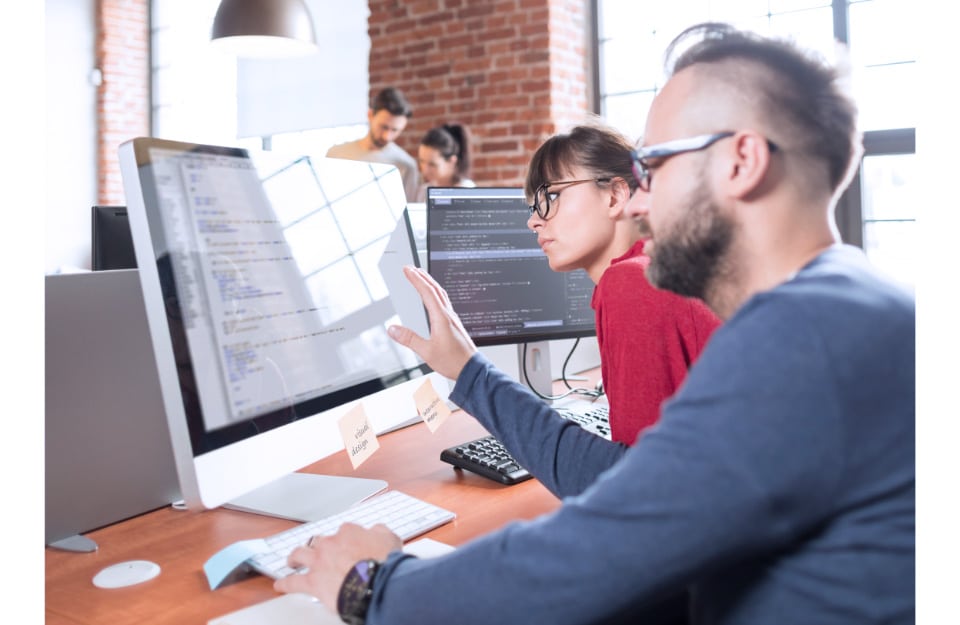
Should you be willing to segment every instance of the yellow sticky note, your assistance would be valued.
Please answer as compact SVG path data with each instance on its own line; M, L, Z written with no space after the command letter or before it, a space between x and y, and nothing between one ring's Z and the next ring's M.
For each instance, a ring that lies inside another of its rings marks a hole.
M379 443L362 405L358 403L355 407L346 413L338 422L348 456L354 469L356 468L372 455L379 447Z
M451 411L446 404L439 396L436 392L430 380L427 378L426 382L417 389L414 394L414 399L419 413L431 432L435 432L450 415Z

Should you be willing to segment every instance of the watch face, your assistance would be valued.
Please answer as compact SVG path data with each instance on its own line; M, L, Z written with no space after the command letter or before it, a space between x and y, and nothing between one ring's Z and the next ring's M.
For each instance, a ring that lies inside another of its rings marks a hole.
M375 565L371 560L363 560L356 564L353 570L363 582L363 583L368 585Z
M337 605L338 611L342 619L349 623L363 624L372 592L370 583L378 565L375 560L361 560L346 575L340 589Z

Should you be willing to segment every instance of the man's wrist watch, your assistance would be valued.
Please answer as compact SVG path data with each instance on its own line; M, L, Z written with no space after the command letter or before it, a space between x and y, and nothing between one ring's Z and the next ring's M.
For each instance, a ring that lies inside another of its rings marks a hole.
M340 618L346 623L353 625L364 625L373 592L373 585L375 576L381 564L377 561L372 559L366 559L358 562L348 571L341 585L337 602L337 608Z

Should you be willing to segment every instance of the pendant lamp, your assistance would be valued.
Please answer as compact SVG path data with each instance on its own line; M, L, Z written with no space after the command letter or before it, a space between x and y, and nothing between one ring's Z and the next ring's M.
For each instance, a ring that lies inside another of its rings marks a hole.
M212 26L211 41L217 46L240 57L271 58L307 55L317 51L316 38L312 19L304 0L221 0Z

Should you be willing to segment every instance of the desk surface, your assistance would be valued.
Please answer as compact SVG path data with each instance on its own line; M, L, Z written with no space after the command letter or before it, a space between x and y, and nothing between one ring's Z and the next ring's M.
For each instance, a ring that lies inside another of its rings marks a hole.
M167 507L87 534L101 547L93 554L77 554L46 548L46 625L100 625L205 623L212 618L276 596L271 579L255 576L211 592L202 571L203 562L220 549L236 541L270 535L296 524L290 521L224 509L201 512L175 510ZM485 430L472 418L458 410L434 434L422 423L378 437L382 448L354 471L345 453L339 453L307 467L306 472L386 479L390 487L455 511L458 519L425 535L452 545L459 545L516 519L531 518L558 508L560 502L535 479L507 487L470 473L458 471L439 460L440 450L486 434ZM139 559L151 560L161 566L161 575L145 583L121 589L100 589L92 585L92 578L100 569L118 562Z

